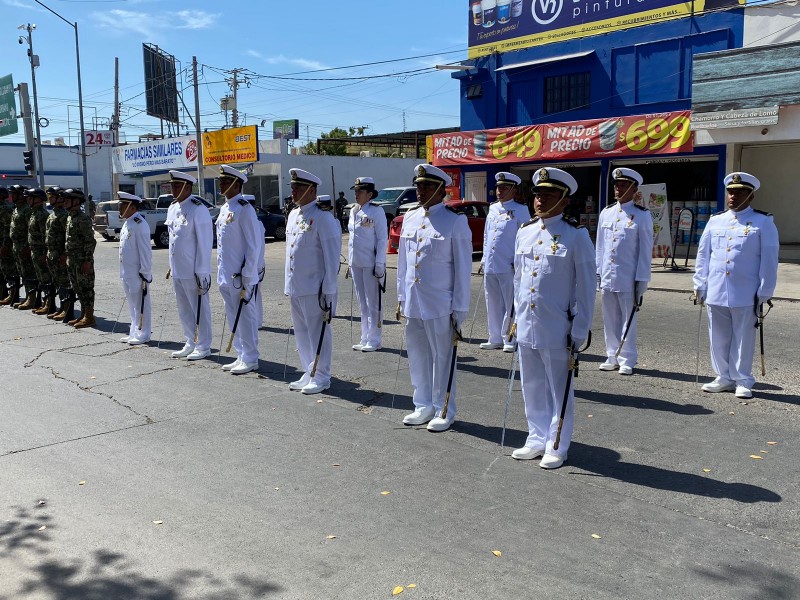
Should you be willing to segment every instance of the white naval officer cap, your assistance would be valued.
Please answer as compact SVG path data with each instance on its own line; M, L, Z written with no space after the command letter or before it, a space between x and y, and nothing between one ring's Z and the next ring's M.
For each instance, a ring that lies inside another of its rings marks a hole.
M170 170L169 174L171 181L176 181L187 182L192 185L196 184L197 179L193 176L187 173L175 170Z
M224 164L219 167L219 179L228 178L240 179L243 183L247 182L248 178L243 172L228 165Z
M534 173L533 182L534 191L537 188L554 188L571 195L577 191L578 187L576 180L567 172L557 168L549 167L544 167L539 169Z
M330 195L319 195L316 199L316 203L318 207L324 210L328 210L332 209L332 203Z
M322 184L320 178L309 172L298 168L292 168L288 171L290 172L291 182L308 186L312 185L319 186Z
M133 202L139 204L143 202L142 198L136 195L125 192L119 191L121 192L116 193L121 201L129 202Z
M354 190L358 188L363 188L365 189L369 187L374 187L375 185L374 179L370 177L356 177L354 185L349 189Z
M513 173L500 171L495 176L495 180L497 184L506 184L519 185L521 182L521 178Z
M745 172L734 172L727 175L724 179L724 184L726 189L748 189L754 191L758 190L760 186L760 181L754 176Z
M644 178L636 171L629 168L615 168L612 172L612 181L629 181L637 184L637 186L642 184Z
M451 177L442 170L432 165L425 163L415 166L413 183L421 182L440 183L444 183L445 186L450 186L452 183Z

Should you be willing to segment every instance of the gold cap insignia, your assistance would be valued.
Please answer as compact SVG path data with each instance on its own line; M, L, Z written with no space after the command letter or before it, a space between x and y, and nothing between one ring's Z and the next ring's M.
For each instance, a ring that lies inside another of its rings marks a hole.
M543 169L540 169L538 174L539 176L539 181L548 181L549 179L549 174L546 168L541 168Z
M732 182L736 184L742 183L741 182L741 176L737 173L732 176Z
M223 167L220 167L219 170L219 172L221 176L226 174L226 172Z
M416 173L418 177L424 176L426 173L426 171L423 165L419 165L417 168Z
M506 179L505 174L503 173L499 173L497 176L497 180L500 181L505 181Z
M360 178L356 178L355 183L355 185L360 185L361 181L361 179Z
M613 173L613 178L615 179L619 179L622 175L622 173L620 169L616 169Z
M292 170L290 171L291 177L291 178L293 181L298 179L296 171Z

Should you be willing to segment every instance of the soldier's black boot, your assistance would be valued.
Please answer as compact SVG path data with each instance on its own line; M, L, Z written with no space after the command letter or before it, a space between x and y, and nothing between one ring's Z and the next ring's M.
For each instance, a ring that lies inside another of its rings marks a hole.
M73 289L68 289L68 294L66 298L66 306L63 311L63 316L60 317L62 321L66 323L74 319L74 305L76 298L76 296Z

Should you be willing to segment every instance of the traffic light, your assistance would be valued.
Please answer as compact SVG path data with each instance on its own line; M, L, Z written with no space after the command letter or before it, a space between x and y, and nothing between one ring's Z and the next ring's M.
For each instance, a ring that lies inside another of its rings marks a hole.
M34 154L32 150L24 150L23 153L24 166L26 171L31 175L35 174Z

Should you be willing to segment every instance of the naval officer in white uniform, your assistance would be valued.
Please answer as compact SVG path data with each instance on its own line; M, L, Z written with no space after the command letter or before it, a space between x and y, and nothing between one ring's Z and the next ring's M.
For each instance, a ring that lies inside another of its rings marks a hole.
M341 250L341 226L327 206L323 209L317 203L317 188L322 182L317 176L301 169L290 169L292 198L296 207L290 212L287 222L285 277L284 293L289 297L296 344L303 372L302 378L289 384L290 390L298 390L305 394L317 394L329 388L331 376L332 334L330 321L336 310L339 261ZM318 360L316 354L321 334L323 339ZM312 377L315 360L317 361L316 371Z
M257 369L259 360L258 331L262 310L257 304L260 299L256 287L259 283L259 268L264 260L259 256L263 251L263 230L250 203L242 197L242 187L248 177L242 172L227 165L221 165L218 179L221 192L226 198L226 203L222 206L216 222L217 244L217 280L224 303L228 325L232 329L241 303L241 311L233 342L238 357L234 362L223 365L223 369L237 376Z
M144 310L142 310L142 296L146 287L152 280L152 258L151 237L149 225L143 217L138 214L139 207L143 201L139 196L123 192L118 192L120 203L120 217L125 220L120 235L119 255L120 265L120 277L128 305L131 322L128 336L123 337L120 341L133 345L147 344L151 337L151 302L149 293L144 296Z
M442 415L454 348L454 326L459 329L469 311L472 258L471 232L466 218L443 204L447 186L451 184L451 178L440 169L428 164L420 164L415 169L414 183L420 206L407 212L403 221L399 245L397 282L399 309L406 318L405 330L411 381L414 388L413 402L416 409L402 420L407 425L426 425L429 431L445 431L453 424L456 412L456 376L454 372L446 415Z
M616 354L625 331L626 325L635 305L640 304L651 277L651 266L653 239L654 235L652 217L649 210L634 203L633 199L643 179L639 173L629 168L615 168L612 173L612 177L615 203L610 204L599 214L596 254L596 276L601 295L605 339L606 361L598 367L603 371L612 371L618 369L621 375L631 375L637 362L637 316L632 319L618 358Z
M507 352L513 352L516 344L508 337L513 301L513 287L514 245L518 229L531 218L528 208L516 200L521 178L511 172L498 172L495 176L497 201L491 204L485 224L482 262L481 267L484 274L485 294L488 324L488 341L480 344L481 349L502 349Z
M714 393L734 390L737 398L751 398L755 379L752 372L752 366L755 344L757 313L772 297L777 281L779 242L778 233L772 215L752 208L755 191L761 186L756 176L742 172L733 172L724 178L727 200L727 210L711 217L701 237L698 250L693 281L697 300L707 304L712 365L717 376L715 380L702 386L703 391Z
M359 343L353 345L353 350L372 352L380 349L382 342L381 312L379 306L380 285L385 284L386 264L386 254L388 239L387 221L384 210L370 201L378 195L373 178L358 177L351 189L355 191L356 203L350 212L348 224L348 263L360 309L361 319L361 335Z
M515 317L522 387L529 433L525 446L513 451L512 457L519 460L529 460L544 455L540 463L541 468L551 469L560 467L566 459L572 435L574 416L574 379L568 391L567 406L558 451L554 447L570 362L570 348L582 348L589 334L595 304L595 252L588 232L575 221L564 216L562 212L577 189L577 182L568 172L553 168L540 168L533 176L535 217L520 229L516 239L514 287L515 299Z
M168 208L166 224L169 234L169 262L179 317L185 341L183 348L172 353L173 358L186 358L191 361L209 357L212 338L211 311L208 293L211 283L211 253L213 242L213 225L209 211L199 198L192 195L192 187L196 182L196 178L187 173L169 170L171 191L174 200ZM197 326L198 301L200 305L200 320ZM197 339L194 332L197 327Z

